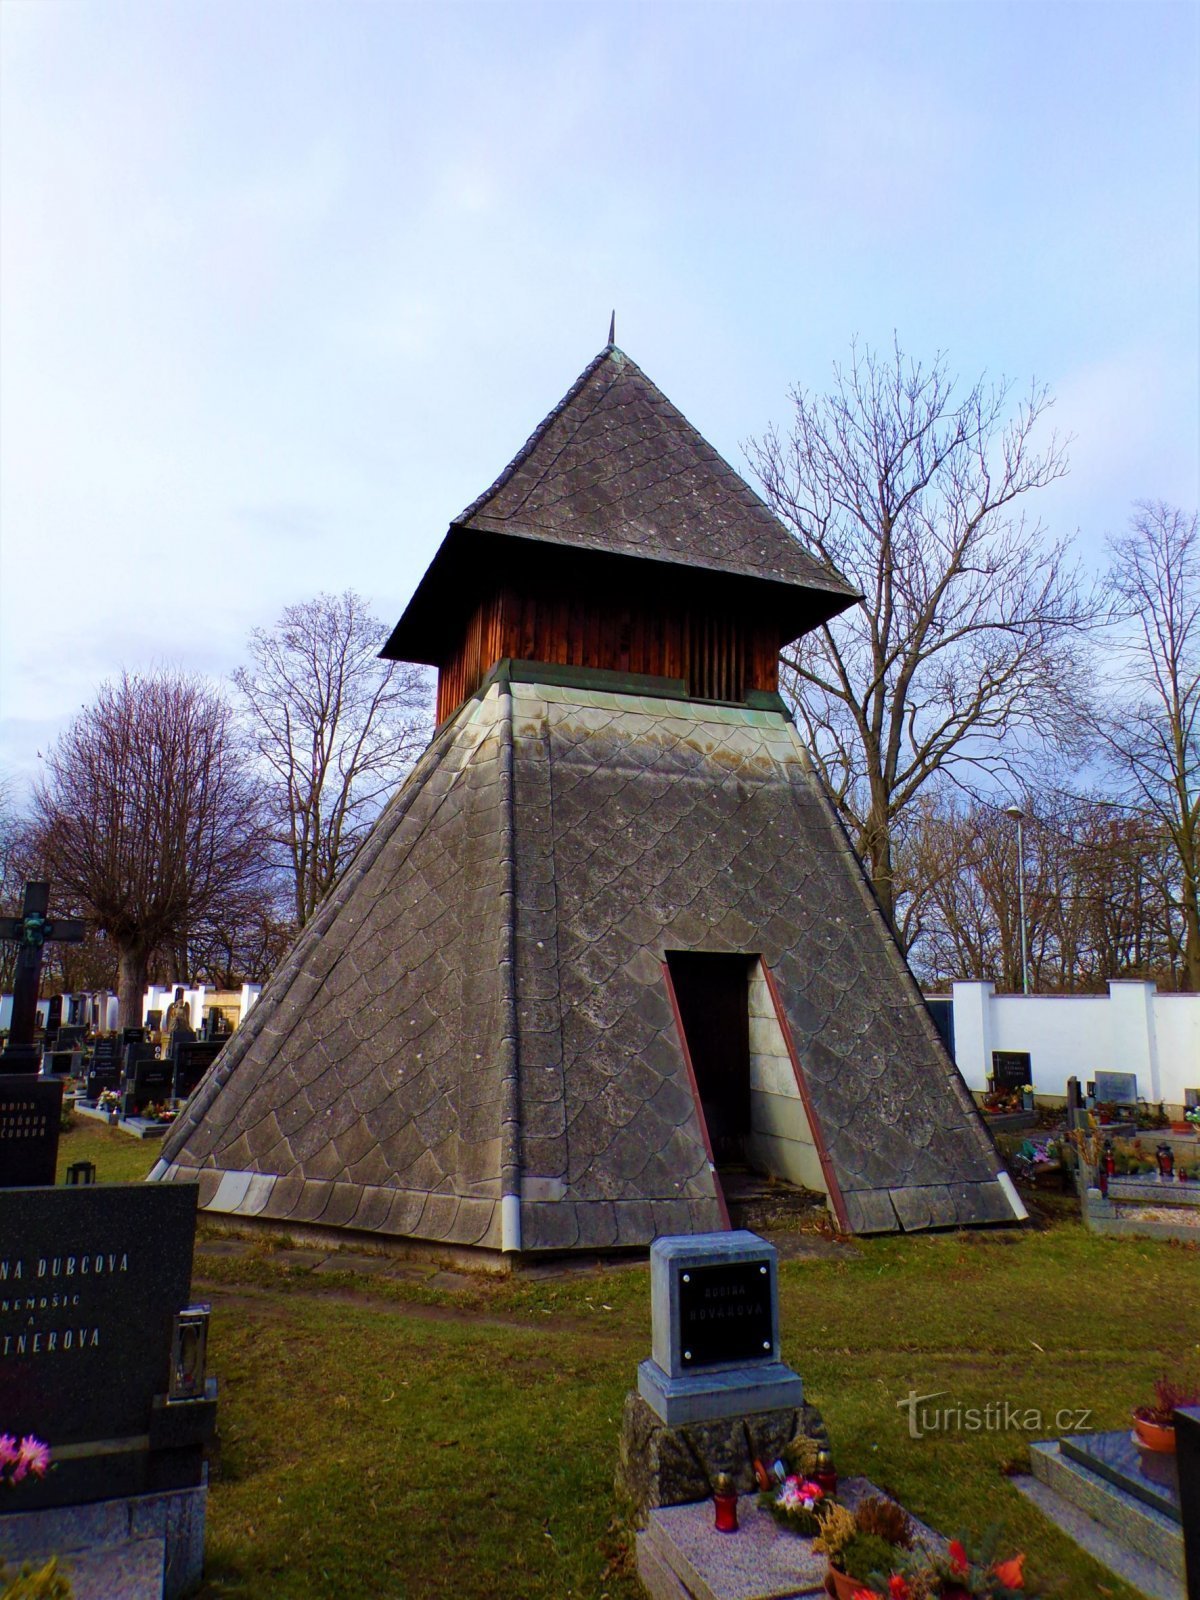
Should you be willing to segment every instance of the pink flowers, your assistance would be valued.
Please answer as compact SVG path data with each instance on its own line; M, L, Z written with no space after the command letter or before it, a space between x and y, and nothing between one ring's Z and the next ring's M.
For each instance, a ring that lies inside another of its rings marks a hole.
M31 1474L38 1478L44 1477L50 1465L50 1451L47 1445L32 1435L23 1436L19 1444L13 1435L0 1434L0 1483L15 1485Z
M811 1512L816 1504L823 1498L823 1490L816 1482L793 1475L786 1479L777 1496L777 1505L787 1509L797 1509Z

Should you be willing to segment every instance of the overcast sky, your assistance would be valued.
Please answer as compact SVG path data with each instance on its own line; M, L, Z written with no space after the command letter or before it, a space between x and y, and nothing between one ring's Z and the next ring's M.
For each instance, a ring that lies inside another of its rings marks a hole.
M1056 393L1055 425L1074 436L1071 477L1040 497L1051 530L1075 532L1089 562L1141 497L1197 505L1200 449L1198 278L1200 103L1196 4L566 4L457 4L0 0L0 767L25 785L47 743L108 675L170 662L224 677L239 663L248 630L322 589L357 588L390 627L453 516L489 483L599 348L615 305L618 342L741 471L743 441L786 417L789 386L822 389L854 337L948 356L955 371L1042 379Z

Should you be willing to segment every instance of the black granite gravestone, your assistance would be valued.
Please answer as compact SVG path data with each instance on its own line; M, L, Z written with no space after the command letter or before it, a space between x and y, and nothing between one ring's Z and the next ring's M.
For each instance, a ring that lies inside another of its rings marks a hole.
M122 1110L125 1116L143 1116L151 1104L170 1101L173 1091L173 1064L149 1053L127 1059ZM147 1050L145 1046L132 1046L130 1050Z
M36 1043L37 999L44 945L47 941L78 942L85 935L82 921L48 918L49 883L29 882L25 886L22 916L0 918L0 940L16 942L18 948L13 986L12 1013L7 1044L0 1054L0 1103L9 1109L0 1113L0 1184L54 1184L62 1102L62 1081L46 1081L38 1091L27 1091L25 1082L38 1071L41 1055Z
M1200 1600L1200 1407L1186 1407L1175 1411L1176 1448L1181 1518L1183 1531L1188 1600Z
M57 1034L62 1024L63 996L59 994L50 997L48 1002L47 1017L45 1025L45 1030L48 1038Z
M1032 1081L1031 1057L1028 1052L1002 1051L992 1051L992 1067L993 1087L996 1092L1009 1094L1019 1092Z
M43 1481L23 1483L21 1495L0 1502L0 1512L84 1503L130 1494L194 1486L202 1481L202 1446L215 1420L215 1388L188 1411L166 1405L175 1317L188 1305L197 1198L195 1185L116 1185L0 1189L0 1411L7 1433L36 1435L50 1446L54 1468Z
M175 1047L173 1057L175 1065L174 1094L177 1099L184 1100L190 1097L212 1063L220 1053L225 1040L179 1041Z
M0 1186L53 1183L55 1178L58 1130L61 1116L63 1085L61 1079L45 1079L22 1074L0 1077Z
M94 1045L92 1059L88 1069L86 1083L86 1097L94 1104L104 1090L118 1088L121 1075L117 1054L117 1040L111 1036L98 1039Z

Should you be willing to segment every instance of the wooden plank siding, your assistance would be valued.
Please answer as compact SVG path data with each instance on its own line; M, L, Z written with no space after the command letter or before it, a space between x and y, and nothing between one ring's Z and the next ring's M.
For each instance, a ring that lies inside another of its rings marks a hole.
M696 698L741 703L749 690L778 690L778 652L784 641L775 619L732 614L715 606L711 597L684 591L672 599L561 590L545 585L527 591L503 586L480 601L470 613L457 647L439 664L437 719L441 724L472 694L498 660L509 658L684 680Z

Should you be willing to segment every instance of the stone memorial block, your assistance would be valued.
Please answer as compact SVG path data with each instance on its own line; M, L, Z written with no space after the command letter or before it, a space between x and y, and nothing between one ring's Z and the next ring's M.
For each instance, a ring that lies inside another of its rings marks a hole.
M54 1467L44 1480L22 1484L22 1494L0 1500L0 1538L5 1512L86 1503L134 1494L196 1486L202 1482L202 1447L215 1421L215 1381L197 1401L169 1402L176 1317L188 1308L197 1195L196 1187L130 1184L0 1190L0 1410L7 1433L36 1435L50 1446Z
M801 1406L804 1394L800 1377L780 1360L779 1346L776 1251L768 1242L745 1230L717 1234L662 1237L653 1242L651 1253L652 1357L639 1365L638 1392L667 1425Z
M56 1172L58 1134L64 1088L61 1079L33 1077L24 1074L0 1075L0 1186L54 1185Z
M992 1051L992 1074L994 1090L999 1093L1017 1093L1032 1081L1031 1053L1013 1051Z
M1117 1072L1097 1071L1095 1078L1095 1095L1097 1102L1137 1108L1138 1099L1136 1074Z
M193 1092L223 1047L225 1040L180 1040L173 1049L174 1072L174 1094L177 1099L186 1100Z

